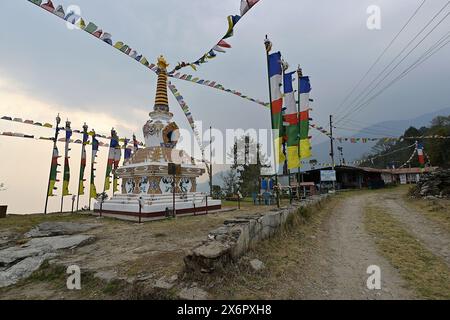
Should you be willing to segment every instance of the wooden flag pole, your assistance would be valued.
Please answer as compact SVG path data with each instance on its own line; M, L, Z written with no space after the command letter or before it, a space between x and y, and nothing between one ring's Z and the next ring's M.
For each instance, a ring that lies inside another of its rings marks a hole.
M297 178L297 198L300 199L300 182L303 182L301 170L301 136L302 138L301 131L301 87L301 78L303 75L302 70L299 65L297 70L298 78L298 102L297 100L298 108L298 123L299 129L298 150L299 162Z
M86 142L84 140L85 135L87 135L88 131L88 127L85 122L85 124L83 126L83 140L81 152L80 165L79 181L77 194L77 198L76 211L80 210L79 209L79 205L80 191L81 185L83 182L84 174L82 178L81 173L83 157L86 153Z
M91 210L92 192L92 186L95 182L94 178L95 178L94 172L95 168L94 169L95 162L95 158L96 154L94 154L94 140L96 139L96 135L95 130L92 130L92 151L90 173L89 195L89 210Z
M52 155L52 162L53 160L53 154L54 150L57 145L57 141L59 133L59 125L61 121L59 114L58 114L56 118L56 123L55 134L53 142ZM50 169L48 182L48 186L46 192L46 199L45 203L44 214L47 214L48 205L49 191L50 187L51 173L52 165L51 163Z
M60 213L64 212L63 211L64 199L64 189L66 165L66 160L68 156L70 138L68 142L67 139L67 131L70 130L70 123L67 119L65 128L66 132L65 149L64 158L63 177L63 188L61 198L61 206Z

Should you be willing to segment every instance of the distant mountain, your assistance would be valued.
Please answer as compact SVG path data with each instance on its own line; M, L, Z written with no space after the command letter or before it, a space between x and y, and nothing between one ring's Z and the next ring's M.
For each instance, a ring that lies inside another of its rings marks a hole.
M385 131L390 133L386 136L400 136L404 134L405 130L412 126L418 128L429 125L434 118L438 116L446 116L450 115L450 108L446 108L435 112L425 114L416 118L407 120L384 121L367 127L349 137L366 137L371 138L380 137L380 135L370 134ZM376 142L364 143L358 143L354 144L347 142L342 143L345 161L352 161L360 159L365 154L369 153ZM313 146L313 159L315 159L319 162L331 162L329 154L330 152L330 142L324 142ZM336 153L335 162L339 164L339 157ZM337 153L337 145L335 151Z

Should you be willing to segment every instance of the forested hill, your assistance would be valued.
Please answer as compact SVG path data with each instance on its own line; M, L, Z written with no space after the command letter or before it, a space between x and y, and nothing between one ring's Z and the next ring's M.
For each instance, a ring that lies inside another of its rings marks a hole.
M360 165L378 168L385 168L395 166L396 168L403 165L409 160L415 149L415 139L408 139L408 137L437 136L450 137L450 115L448 116L439 116L433 119L429 126L419 128L411 127L405 131L403 140L399 141L390 141L386 142L380 140L372 149L370 155L364 157L365 162ZM432 166L437 166L446 168L450 168L450 139L418 139L417 141L423 143L426 156L427 154L426 162L430 161ZM417 154L415 155L410 163L413 168L419 166Z

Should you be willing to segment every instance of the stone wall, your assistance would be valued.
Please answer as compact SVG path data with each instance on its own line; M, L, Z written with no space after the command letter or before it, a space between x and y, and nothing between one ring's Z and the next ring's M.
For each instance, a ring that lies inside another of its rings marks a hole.
M203 243L192 249L184 259L187 271L197 273L209 273L222 269L229 263L237 259L256 246L259 242L272 236L292 221L291 216L299 214L300 207L313 208L321 203L328 196L318 196L306 201L295 204L289 207L250 216L244 216L230 220L226 220L222 226L210 232L207 239Z

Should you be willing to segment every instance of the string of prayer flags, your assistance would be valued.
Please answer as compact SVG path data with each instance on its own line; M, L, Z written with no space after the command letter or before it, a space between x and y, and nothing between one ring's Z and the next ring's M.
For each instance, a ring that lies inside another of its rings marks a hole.
M146 58L128 45L121 41L113 42L111 34L102 30L95 23L91 22L86 23L84 19L73 11L65 12L63 7L60 4L56 9L51 0L49 0L45 3L41 0L27 0L31 3L34 4L44 10L53 14L66 22L71 24L107 44L113 47L122 53L139 62L146 67L155 72L157 68L154 64L150 64Z
M230 93L236 96L258 104L263 106L269 108L269 103L261 101L262 100L255 99L243 94L239 91L226 88L222 85L214 81L202 79L200 79L188 74L183 74L178 73L174 74L168 76L170 77L187 81L219 90L229 93Z
M170 82L169 81L168 86L180 106L191 128L203 154L204 152L204 148L200 134L196 126L195 121L193 117L189 107L186 102L185 102L183 97L175 86Z
M226 53L226 49L230 49L231 45L225 40L231 38L234 34L234 29L238 23L246 13L257 4L261 0L241 0L240 11L240 15L231 15L227 17L228 27L226 32L224 36L209 50L200 57L200 58L193 62L181 62L168 74L172 74L177 71L188 66L189 66L196 71L198 66L206 63L210 60L216 58L217 53Z

